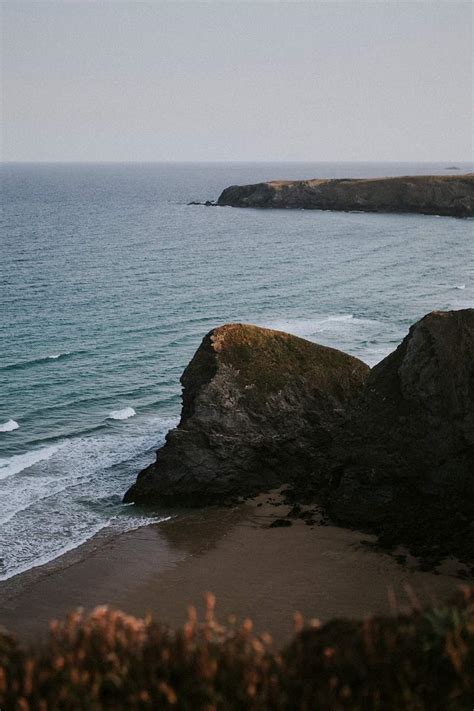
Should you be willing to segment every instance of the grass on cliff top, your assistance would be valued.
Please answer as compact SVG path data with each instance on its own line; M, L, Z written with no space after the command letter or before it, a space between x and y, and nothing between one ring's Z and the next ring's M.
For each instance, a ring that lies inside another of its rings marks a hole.
M214 617L214 598L208 594L204 620L199 622L193 607L183 628L173 631L150 619L138 619L102 606L86 616L81 610L71 613L65 622L51 622L49 640L45 645L28 650L21 649L12 638L0 633L0 703L2 710L95 710L174 709L178 711L334 711L346 709L356 711L451 711L472 709L474 701L474 592L466 588L462 597L451 605L413 611L405 616L367 619L363 622L335 620L320 628L316 620L306 629L297 617L296 637L281 653L274 650L269 635L255 636L249 620L238 626L232 619L225 628Z
M311 187L326 184L339 184L344 183L356 186L366 184L394 185L408 182L423 185L450 183L467 180L470 183L474 177L472 173L461 173L452 175L417 175L362 178L319 178L303 180L280 180L268 181L264 184L277 188L305 186Z
M248 387L253 392L253 397L259 395L264 397L282 390L288 385L304 384L307 388L344 397L357 390L368 375L369 367L357 359L335 349L319 345L293 335L282 332L244 324L229 324L214 330L211 338L214 349L222 363L233 367L238 373L238 380L242 388Z

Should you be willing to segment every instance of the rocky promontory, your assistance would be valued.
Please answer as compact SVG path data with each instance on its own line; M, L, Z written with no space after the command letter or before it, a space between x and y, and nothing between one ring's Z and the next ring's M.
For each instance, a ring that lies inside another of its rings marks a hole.
M140 473L124 499L128 502L193 506L232 501L287 483L287 501L320 504L336 523L376 532L390 547L405 542L426 558L439 559L454 553L474 564L474 309L431 313L416 323L398 348L371 371L363 362L343 353L282 332L241 324L229 324L210 331L182 375L183 401L180 425L168 433L165 444L157 453L156 461Z
M411 327L407 336L395 351L372 369L361 397L352 406L350 415L339 432L328 461L329 472L326 503L333 518L353 525L375 529L392 543L400 543L404 538L426 547L427 542L439 555L454 550L474 559L474 308L449 312L432 312Z
M324 210L431 214L458 217L474 217L474 173L463 175L386 177L366 179L320 179L287 181L281 180L248 185L227 187L220 195L217 202L218 206L274 208L315 209Z
M136 482L126 494L125 501L196 505L223 501L260 492L287 481L289 477L309 474L331 445L334 432L340 427L350 401L360 393L370 369L359 360L334 349L318 345L289 334L249 325L229 324L215 329L207 334L182 376L183 398L181 420L177 428L168 433L165 444L157 453L157 461L140 473Z

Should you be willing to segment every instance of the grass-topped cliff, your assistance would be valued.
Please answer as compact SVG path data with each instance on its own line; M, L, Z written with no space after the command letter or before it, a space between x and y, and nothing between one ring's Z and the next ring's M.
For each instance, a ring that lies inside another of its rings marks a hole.
M316 460L330 443L333 431L343 417L346 405L361 390L370 369L359 360L334 349L318 345L289 334L245 324L227 324L208 332L182 376L183 400L181 420L177 428L168 433L166 443L157 453L157 461L140 474L135 485L127 492L125 500L143 503L173 503L197 505L251 495L289 481L287 476L311 472Z
M292 501L313 501L324 506L333 521L377 533L391 548L404 542L432 565L453 554L461 558L474 571L474 434L474 309L432 313L413 325L400 347L370 371L367 365L346 354L285 333L245 324L228 324L214 329L206 335L182 376L183 406L179 426L168 433L165 445L158 451L156 462L140 473L125 498L127 502L197 506L232 501L285 484L290 485Z
M220 206L272 208L288 208L380 212L409 212L460 217L474 217L474 174L452 176L414 176L360 179L318 179L289 181L281 180L255 184L229 187L222 192L216 203Z
M213 350L215 362L234 371L237 385L242 389L243 397L247 404L256 408L264 407L272 395L276 395L286 388L305 384L304 388L316 392L330 392L343 400L363 381L368 373L368 367L360 361L336 349L319 345L302 338L283 332L251 325L238 323L224 325L213 330L206 338L203 347ZM201 359L201 348L183 374L182 382L184 387L190 386L193 379L195 362Z

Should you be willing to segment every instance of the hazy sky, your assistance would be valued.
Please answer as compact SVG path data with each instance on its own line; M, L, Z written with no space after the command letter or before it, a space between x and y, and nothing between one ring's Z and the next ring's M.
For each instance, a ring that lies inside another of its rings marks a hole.
M278 160L406 160L459 161L472 159L472 4L455 0L406 2L402 0L285 2L170 2L45 0L2 2L3 12L3 160L42 161Z

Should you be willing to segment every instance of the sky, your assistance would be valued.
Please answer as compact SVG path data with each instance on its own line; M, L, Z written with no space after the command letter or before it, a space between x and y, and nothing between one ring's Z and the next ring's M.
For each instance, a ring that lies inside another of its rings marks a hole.
M283 2L236 2L229 0L210 2L91 0L18 0L2 2L2 161L468 161L473 159L472 3L453 0L403 0Z

